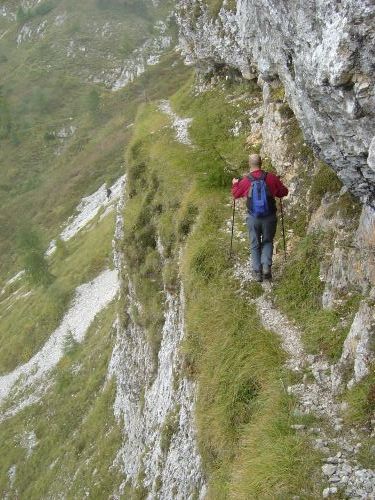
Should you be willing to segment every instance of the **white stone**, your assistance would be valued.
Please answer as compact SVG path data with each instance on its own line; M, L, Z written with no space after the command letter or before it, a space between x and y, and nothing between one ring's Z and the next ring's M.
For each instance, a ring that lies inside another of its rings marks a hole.
M169 101L164 100L159 104L159 109L168 115L172 120L172 125L176 132L176 137L179 143L189 145L193 145L189 136L189 126L192 121L192 118L181 118L173 111Z
M82 342L89 327L96 315L108 305L115 297L119 288L119 281L117 271L111 270L105 270L96 278L90 282L82 285L77 288L75 296L70 308L64 316L60 325L52 334L41 349L26 363L18 367L8 374L0 376L0 402L5 400L9 395L15 391L22 396L21 392L43 383L43 379L58 363L64 353L64 344L68 334L72 334L75 341ZM22 406L22 397L17 404Z
M83 198L76 209L76 214L70 217L63 230L60 234L60 238L64 241L68 241L72 238L90 222L94 219L101 209L106 209L116 203L119 199L124 185L125 178L123 175L110 187L111 195L108 199L107 194L106 184L104 184L95 192L93 194ZM47 257L51 255L56 251L56 242L54 239L50 244L46 252ZM111 212L107 210L107 214Z

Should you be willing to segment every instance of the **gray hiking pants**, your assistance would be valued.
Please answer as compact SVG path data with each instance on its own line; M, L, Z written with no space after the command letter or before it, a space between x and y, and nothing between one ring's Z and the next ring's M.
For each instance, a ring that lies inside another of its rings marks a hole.
M276 232L277 222L277 218L275 214L260 218L256 218L249 214L247 217L247 225L249 233L251 251L252 267L254 271L260 271L262 266L272 266L273 244L273 240Z

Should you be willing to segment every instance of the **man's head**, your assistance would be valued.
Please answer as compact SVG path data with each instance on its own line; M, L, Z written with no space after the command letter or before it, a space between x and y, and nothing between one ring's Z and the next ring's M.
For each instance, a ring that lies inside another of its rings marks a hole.
M249 165L250 171L252 171L260 169L262 164L262 160L259 154L251 154L249 157Z

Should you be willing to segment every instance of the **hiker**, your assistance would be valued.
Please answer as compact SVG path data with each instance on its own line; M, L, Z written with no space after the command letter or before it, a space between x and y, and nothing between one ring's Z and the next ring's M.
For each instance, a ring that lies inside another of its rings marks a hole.
M243 197L247 197L247 206L248 210L247 221L251 249L252 267L254 279L259 282L272 279L272 272L271 272L273 249L273 240L276 232L277 222L275 197L281 198L287 196L288 190L276 175L261 170L262 162L260 155L252 153L249 157L250 174L240 179L234 178L232 181L232 194L235 199Z
M110 188L108 186L106 189L107 196L107 200L109 200L111 196L112 192Z

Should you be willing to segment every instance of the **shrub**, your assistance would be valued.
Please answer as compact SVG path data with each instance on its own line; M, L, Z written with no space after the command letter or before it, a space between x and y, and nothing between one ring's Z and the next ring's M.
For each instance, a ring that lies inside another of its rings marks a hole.
M55 2L53 1L48 1L48 0L36 6L33 11L33 15L36 16L43 16L47 14L54 9L55 5Z
M31 284L47 286L53 281L53 277L49 270L49 266L44 254L44 249L39 236L35 230L31 229L25 229L18 234L18 246L20 251L27 276Z
M184 208L183 206L182 212L178 221L177 231L181 239L185 238L190 232L191 228L195 221L198 214L198 207L192 203L188 203Z
M99 112L101 103L101 98L99 93L94 87L89 93L86 98L86 105L89 112L94 116Z
M46 131L44 135L44 140L48 142L48 141L52 141L56 140L56 134L52 131Z
M48 0L40 4L33 8L24 8L21 6L17 9L16 19L19 24L23 24L33 18L37 16L43 16L47 14L55 8L55 2Z
M79 344L75 339L71 331L69 331L66 336L64 340L63 351L65 356L66 355L72 355L77 349L79 345Z
M0 139L6 138L10 135L12 128L11 116L9 106L6 98L4 95L2 87L0 85Z
M179 419L180 407L177 405L174 409L169 412L166 417L161 431L160 445L161 449L164 454L168 453L173 436L178 430L179 426Z

